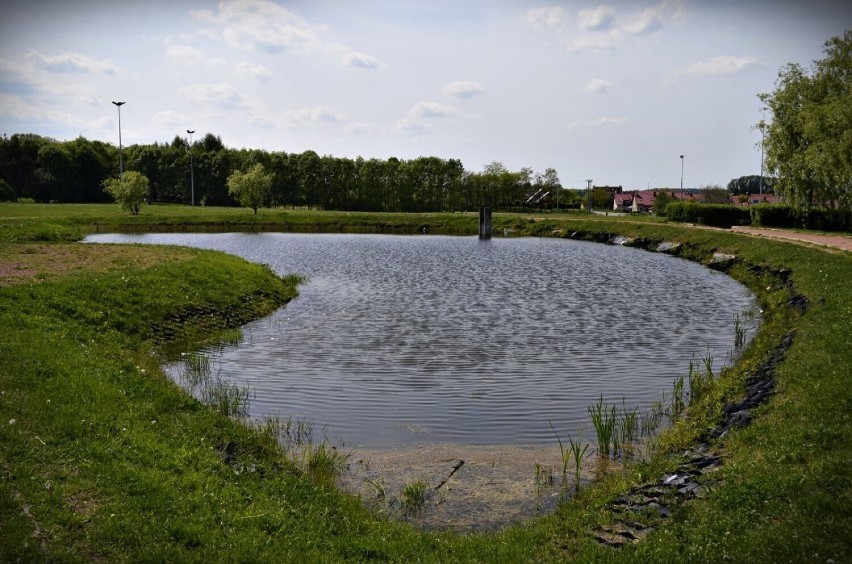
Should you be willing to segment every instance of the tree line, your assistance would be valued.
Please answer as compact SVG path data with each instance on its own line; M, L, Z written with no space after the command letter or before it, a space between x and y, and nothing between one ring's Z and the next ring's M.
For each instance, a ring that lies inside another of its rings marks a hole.
M124 171L137 171L148 180L148 202L196 204L235 206L240 204L228 188L228 179L235 173L247 171L260 164L273 180L264 206L288 206L335 210L368 211L430 212L473 210L484 204L501 210L554 204L557 190L561 189L559 177L552 167L539 174L528 167L512 172L499 162L490 163L480 173L465 170L460 160L435 157L420 157L409 160L321 156L314 151L295 153L226 148L218 136L209 133L191 144L178 135L169 143L137 144L123 148ZM108 202L114 200L104 182L119 174L119 149L111 144L80 137L71 141L59 141L33 134L16 134L0 140L0 199L32 198L35 202ZM576 202L576 194L562 192L565 206Z

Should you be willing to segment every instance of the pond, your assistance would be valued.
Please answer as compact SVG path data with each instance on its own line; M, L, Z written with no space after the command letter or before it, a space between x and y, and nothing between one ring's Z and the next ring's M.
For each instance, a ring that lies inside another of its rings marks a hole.
M709 353L719 368L734 346L734 316L757 308L755 299L743 286L728 277L688 261L635 249L558 239L530 238L480 240L474 237L325 234L197 234L91 235L86 242L170 244L220 250L271 266L276 273L304 275L298 298L271 316L244 326L244 340L238 345L209 349L218 375L250 389L250 416L278 415L312 423L330 439L358 449L389 449L421 444L488 445L554 445L553 427L566 435L593 437L587 410L602 395L607 402L646 408L668 391L677 375L685 375L692 357Z

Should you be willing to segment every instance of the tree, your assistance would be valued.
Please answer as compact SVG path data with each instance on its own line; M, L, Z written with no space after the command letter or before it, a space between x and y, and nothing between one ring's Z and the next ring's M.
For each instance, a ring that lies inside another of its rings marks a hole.
M704 203L721 204L728 204L732 202L728 191L720 186L716 185L709 185L701 188Z
M257 214L257 210L261 205L268 204L271 194L273 179L273 174L266 172L263 164L257 163L246 172L236 171L228 177L227 184L229 194L239 201L242 206L249 207Z
M764 176L761 183L761 175L749 175L733 179L727 184L727 189L732 195L751 194L755 194L761 192L761 186L763 193L773 193L774 178Z
M140 207L145 201L149 194L149 183L147 177L136 171L125 171L120 178L109 178L103 182L104 190L111 195L118 202L122 205L122 209L128 210L134 215L138 215L140 211Z
M806 209L819 204L852 207L852 30L847 30L842 37L834 37L825 43L826 58L814 62L810 74L798 64L792 63L781 69L774 92L759 94L760 98L772 115L772 121L768 124L765 147L768 170L777 174L776 191L795 207Z
M677 200L670 191L662 190L656 194L654 201L654 213L658 216L665 216L668 205Z

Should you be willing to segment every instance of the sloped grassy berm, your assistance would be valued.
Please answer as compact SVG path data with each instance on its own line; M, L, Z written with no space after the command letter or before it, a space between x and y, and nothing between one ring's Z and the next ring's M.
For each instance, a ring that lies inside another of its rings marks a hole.
M0 288L0 561L144 560L149 561L507 561L577 560L676 561L850 559L850 400L852 292L852 254L650 222L559 216L544 217L496 216L495 227L521 234L605 240L618 233L651 250L664 241L678 243L673 253L706 263L717 253L735 256L723 268L758 292L765 312L761 329L735 368L723 374L701 404L661 437L654 456L581 491L553 515L497 533L465 536L422 532L368 513L359 502L305 473L280 452L274 437L223 417L180 391L158 370L160 348L172 339L222 338L228 330L291 299L297 279L281 280L266 268L218 253L163 247L153 259L138 247L111 247L109 261L87 260L107 247L52 243L35 247L32 240L72 240L106 223L121 229L121 219L100 209L16 206L0 220L0 264L11 255L69 253L89 267L52 272L49 267ZM775 367L775 397L750 411L751 423L711 442L721 462L707 495L669 506L670 514L639 542L614 549L597 542L595 533L618 524L612 504L636 487L658 479L683 463L683 453L716 426L726 407L743 399L749 377L790 333L795 337L782 362ZM388 230L419 232L421 225L467 225L471 218L400 215L399 224L388 214L374 220ZM202 228L210 212L217 227L228 213L214 210L170 210L167 220ZM803 295L810 306L803 312L786 306L792 295ZM346 217L334 216L335 231Z

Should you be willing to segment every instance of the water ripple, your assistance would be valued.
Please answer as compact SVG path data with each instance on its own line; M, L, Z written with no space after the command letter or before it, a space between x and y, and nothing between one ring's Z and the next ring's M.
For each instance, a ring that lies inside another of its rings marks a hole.
M243 344L210 351L220 376L252 388L251 415L281 414L307 419L350 444L384 447L421 441L478 444L553 442L550 424L578 436L591 430L586 410L602 393L609 401L644 406L660 398L677 375L686 373L690 359L709 350L719 366L734 342L733 315L756 307L753 297L734 280L684 260L627 248L551 239L516 239L483 241L467 237L263 234L93 235L90 241L179 244L227 251L270 266L280 274L298 273L306 277L299 298L272 316L246 326Z

